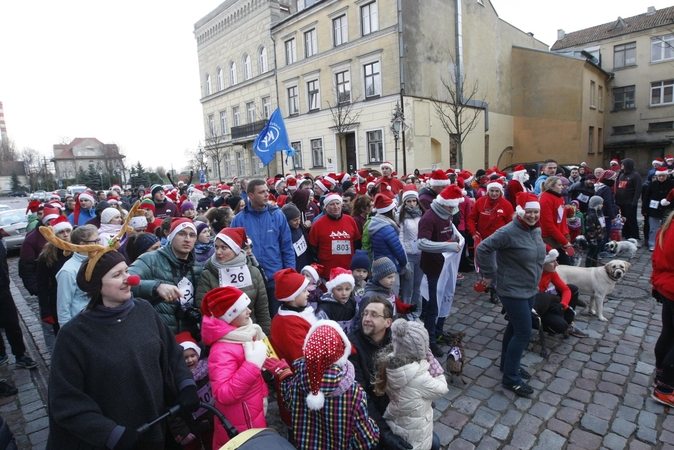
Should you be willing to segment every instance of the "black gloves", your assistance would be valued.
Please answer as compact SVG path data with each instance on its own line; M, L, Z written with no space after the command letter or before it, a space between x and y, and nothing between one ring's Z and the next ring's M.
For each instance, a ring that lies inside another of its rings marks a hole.
M652 289L652 296L656 301L658 303L662 304L662 299L658 291L654 289Z
M196 412L199 407L200 399L198 395L196 385L189 385L181 390L178 397L177 402L180 406L180 413L182 417L190 418L192 413Z
M383 449L388 450L408 450L413 448L413 446L403 439L396 435L389 429L383 432L380 436L380 445Z
M141 433L132 428L125 427L123 433L114 448L114 450L133 450L137 449L140 443L141 439Z

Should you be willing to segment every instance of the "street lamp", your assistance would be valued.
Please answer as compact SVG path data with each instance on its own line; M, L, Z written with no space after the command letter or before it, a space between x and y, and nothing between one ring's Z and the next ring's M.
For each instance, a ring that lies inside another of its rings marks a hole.
M205 183L206 181L204 170L204 161L205 153L200 143L199 145L197 155L200 165L200 183Z
M397 173L398 153L398 142L400 135L401 131L404 132L406 128L406 125L404 121L404 114L401 109L398 100L396 104L391 121L390 130L392 131L395 143L395 170Z

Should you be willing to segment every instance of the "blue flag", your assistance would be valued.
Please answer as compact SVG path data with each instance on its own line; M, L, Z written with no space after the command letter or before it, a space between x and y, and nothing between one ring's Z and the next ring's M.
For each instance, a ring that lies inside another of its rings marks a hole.
M260 159L264 166L268 165L274 158L275 153L281 151L291 149L286 129L281 114L279 107L273 113L264 129L260 133L256 139L253 146L254 152Z

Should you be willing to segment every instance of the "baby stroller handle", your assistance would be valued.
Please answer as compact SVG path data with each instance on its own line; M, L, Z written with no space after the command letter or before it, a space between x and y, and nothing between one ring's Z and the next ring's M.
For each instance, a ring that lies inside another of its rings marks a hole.
M200 402L200 407L213 413L219 419L231 440L233 438L239 434L238 430L234 427L218 409L208 403ZM137 431L142 434L148 431L151 427L165 419L176 415L180 409L180 405L175 405L166 412L152 421L137 428Z

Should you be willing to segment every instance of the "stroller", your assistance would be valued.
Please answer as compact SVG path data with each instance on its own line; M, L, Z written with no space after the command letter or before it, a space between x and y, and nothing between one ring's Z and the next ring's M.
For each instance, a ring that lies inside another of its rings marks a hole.
M220 420L230 439L231 440L218 450L232 450L236 449L245 450L263 449L295 450L295 447L282 437L274 430L269 428L250 429L241 433L232 425L218 409L207 403L201 402L200 407L212 412ZM168 418L176 415L180 409L180 405L175 405L166 412L152 421L139 427L137 431L142 434L149 430L154 425Z

